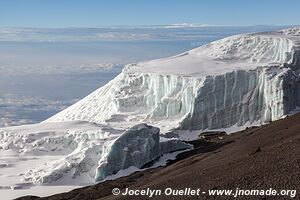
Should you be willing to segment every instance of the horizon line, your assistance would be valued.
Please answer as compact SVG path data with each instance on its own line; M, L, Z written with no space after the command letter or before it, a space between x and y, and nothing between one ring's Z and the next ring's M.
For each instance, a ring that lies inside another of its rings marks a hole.
M22 28L43 29L58 29L79 28L150 28L154 27L170 29L175 28L195 28L216 27L245 27L266 26L274 26L272 27L281 26L300 26L300 25L294 24L264 24L244 25L221 25L211 24L213 25L207 24L182 23L178 23L176 24L161 24L141 25L109 25L89 26L64 26L58 27L60 26L55 27L39 26L0 26L0 28Z

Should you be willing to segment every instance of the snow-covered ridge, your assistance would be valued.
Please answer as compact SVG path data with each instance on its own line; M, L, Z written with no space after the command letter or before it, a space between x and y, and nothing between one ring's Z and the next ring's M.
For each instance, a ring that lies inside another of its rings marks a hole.
M275 36L263 35L245 35L229 37L219 41L213 42L206 47L210 50L209 56L221 61L226 61L231 62L235 61L240 62L242 61L250 63L268 63L272 62L279 63L287 63L291 62L292 58L292 53L293 41L287 38L274 35ZM196 49L191 52L201 54L201 49Z
M223 74L227 72L231 72L237 70L246 70L253 69L259 66L264 66L273 63L291 63L295 53L294 48L298 46L299 37L291 37L279 32L272 32L270 33L261 33L237 35L225 38L208 44L176 56L129 65L125 71L147 73L170 74L186 76L201 77L205 76Z

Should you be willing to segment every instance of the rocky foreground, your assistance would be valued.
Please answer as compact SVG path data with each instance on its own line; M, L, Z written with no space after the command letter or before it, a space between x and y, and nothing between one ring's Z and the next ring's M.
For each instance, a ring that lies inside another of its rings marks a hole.
M234 189L238 188L247 189L267 189L271 188L279 190L283 189L287 189L300 191L300 113L260 127L254 127L226 136L200 139L192 142L196 148L194 150L180 154L177 160L170 163L167 166L135 173L129 176L74 190L69 192L41 198L30 196L19 198L19 200L43 199L44 200L63 200L67 199L80 200L103 199L148 199L144 196L113 196L111 192L113 188L118 188L124 191L125 188L134 189L141 189L145 188L158 189L164 189L170 187L175 189L194 188L201 188L201 190L218 189ZM200 195L201 196L166 196L155 196L150 199L233 199L233 197ZM269 197L261 196L249 197L241 196L234 199L291 199L291 197L285 196L277 196ZM298 193L294 199L299 199Z

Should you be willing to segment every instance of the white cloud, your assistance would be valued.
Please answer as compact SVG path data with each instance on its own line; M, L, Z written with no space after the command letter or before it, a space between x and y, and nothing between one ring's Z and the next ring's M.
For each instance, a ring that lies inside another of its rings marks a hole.
M104 71L111 70L115 67L118 68L124 65L119 64L107 63L106 63L96 63L92 64L88 64L68 65L61 66L57 65L53 65L49 66L50 65L30 66L12 66L0 65L0 73L3 74L10 75L14 75L23 74L21 75L38 74L48 75L53 74L72 74L91 73L100 72Z
M77 101L78 100L66 101L56 101L44 98L33 97L27 96L9 95L5 95L0 97L0 127L12 126L31 123L37 123L46 118L51 116L54 113L58 112L63 109Z
M2 117L0 119L0 127L16 126L21 125L27 124L31 124L35 122L29 119L22 119L18 120L10 118Z

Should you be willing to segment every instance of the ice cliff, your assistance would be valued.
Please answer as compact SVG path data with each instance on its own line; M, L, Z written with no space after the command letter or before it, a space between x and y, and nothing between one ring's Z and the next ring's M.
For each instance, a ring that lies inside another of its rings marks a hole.
M216 41L184 53L177 56L139 63L126 66L121 74L113 80L74 105L47 120L48 122L82 120L113 125L117 122L120 126L125 127L141 122L145 122L159 127L164 132L174 129L180 129L197 130L226 128L234 125L239 126L256 122L264 123L278 119L292 111L300 105L299 82L299 48L300 44L299 29L295 28L274 32L237 35Z

